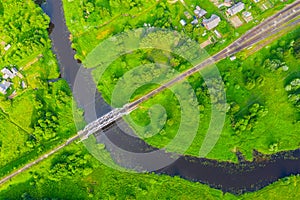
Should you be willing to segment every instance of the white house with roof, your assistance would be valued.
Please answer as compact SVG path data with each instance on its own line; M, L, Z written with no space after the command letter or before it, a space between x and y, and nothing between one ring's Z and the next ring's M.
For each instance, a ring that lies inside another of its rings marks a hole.
M251 21L252 19L253 21L253 16L252 16L251 12L247 11L244 11L242 14L243 18L247 23Z
M206 29L210 30L216 27L217 27L221 20L220 17L214 14L213 13L211 17L207 19L203 19L202 23Z
M16 75L16 73L15 73L10 70L6 68L3 68L1 71L3 75L3 78L6 79L8 78L13 79Z
M232 16L238 13L244 9L245 8L245 4L242 2L238 2L238 3L234 5L228 9L227 9L226 13L231 16Z
M197 25L198 23L198 19L196 18L190 23L193 25Z
M5 49L3 50L8 51L11 47L11 45L9 44L3 48Z
M224 1L223 5L227 7L230 7L232 4L233 3L232 0L224 0Z
M195 11L194 9L194 14L199 18L200 18L207 14L207 11L203 9L198 6L197 5Z
M11 85L12 83L9 82L4 80L4 82L3 80L0 84L0 93L5 94L6 94L6 92Z
M183 19L181 19L180 22L181 25L184 26L187 24L185 20Z

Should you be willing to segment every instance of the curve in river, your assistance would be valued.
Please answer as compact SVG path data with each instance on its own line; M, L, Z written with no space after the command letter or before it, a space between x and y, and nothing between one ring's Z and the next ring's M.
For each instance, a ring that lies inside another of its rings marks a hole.
M223 191L238 194L245 192L258 190L279 179L290 175L300 173L300 149L293 151L283 152L270 156L262 156L257 153L253 162L243 161L242 158L238 164L225 162L219 162L214 160L187 156L182 156L172 164L155 172L161 174L167 174L173 176L177 175L188 180L201 182ZM90 71L83 69L81 65L74 59L75 52L71 47L71 43L69 39L70 34L66 26L61 0L48 0L42 7L46 14L50 16L53 27L50 36L52 42L53 50L57 57L60 67L62 78L66 79L70 87L73 89L75 81L79 81L82 88L82 93L78 94L73 94L78 106L84 109L85 117L87 122L93 121L97 117L101 116L111 110L110 106L101 98L101 94L97 92L93 95L90 94L97 90L91 76ZM130 128L126 127L133 134L125 134L115 123L107 129L102 132L105 134L100 134L96 139L103 141L103 135L114 144L128 151L141 153L156 150L156 148L151 147L142 140L136 137ZM124 165L119 156L112 153L112 157L120 164ZM135 163L130 162L126 162L127 167L134 167ZM121 126L127 126L125 122L121 120ZM95 96L94 100L85 97ZM95 101L94 105L89 103ZM93 115L93 110L97 111ZM123 161L128 159L123 158Z

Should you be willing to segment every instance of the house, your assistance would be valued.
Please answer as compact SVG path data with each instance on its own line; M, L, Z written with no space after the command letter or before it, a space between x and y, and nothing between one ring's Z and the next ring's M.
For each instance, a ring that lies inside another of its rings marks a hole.
M21 82L21 86L23 89L27 88L27 86L25 82L23 81Z
M221 21L220 17L214 14L212 14L212 16L208 19L203 19L202 23L205 27L206 29L210 30L218 26L219 22Z
M12 72L8 69L7 68L3 68L1 71L3 74L3 78L6 79L8 78L13 79L16 75L16 74Z
M207 11L203 9L202 9L198 6L197 5L195 11L194 9L194 14L199 18L200 18L207 14Z
M245 17L250 17L252 14L250 12L246 11L245 11L241 14Z
M242 13L243 17L243 18L247 23L253 20L253 16L252 16L251 12L245 11Z
M11 71L12 71L12 73L16 75L18 72L18 71L14 66Z
M191 19L192 18L191 14L187 11L185 11L184 14L187 19Z
M194 20L190 23L193 25L197 25L198 23L198 21L196 17L194 17Z
M181 19L180 22L181 25L184 26L187 24L185 20Z
M232 61L236 60L236 56L231 56L230 59Z
M12 83L8 82L4 80L4 82L3 80L0 84L0 93L5 94L6 94L7 89L11 86Z
M232 2L233 4L232 0L225 0L223 4L224 6L228 7L232 6Z
M11 45L9 43L8 45L4 47L5 52L6 51L10 49L11 47Z
M238 2L238 3L234 5L228 9L227 9L226 13L231 16L232 16L238 13L244 9L245 8L245 4L241 2Z
M222 37L220 33L216 30L214 30L215 35L219 38L221 38Z

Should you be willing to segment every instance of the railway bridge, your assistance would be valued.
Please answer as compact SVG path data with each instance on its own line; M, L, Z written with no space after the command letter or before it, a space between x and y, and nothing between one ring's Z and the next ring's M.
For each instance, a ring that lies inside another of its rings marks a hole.
M102 129L112 123L116 121L125 115L127 115L136 108L141 103L152 97L156 94L176 83L181 81L202 69L203 68L217 62L242 50L250 47L254 44L259 42L267 38L272 35L277 34L279 31L287 26L295 26L299 25L300 19L299 15L300 9L300 0L296 0L294 3L288 6L279 12L265 20L261 23L248 31L238 39L221 51L190 69L189 69L171 80L160 86L157 89L153 90L139 99L133 102L129 103L125 105L121 108L116 108L94 121L90 123L82 130L78 131L78 136L81 137L81 141L85 140L92 134ZM294 23L287 23L293 21L294 19Z

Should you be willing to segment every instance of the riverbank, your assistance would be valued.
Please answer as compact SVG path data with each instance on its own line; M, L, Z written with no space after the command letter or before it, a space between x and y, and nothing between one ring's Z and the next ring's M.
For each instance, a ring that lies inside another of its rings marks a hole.
M294 157L298 157L298 151L294 151L294 156L291 151L289 156L285 154L274 156L272 161L261 159L252 165L247 162L242 162L238 165L231 163L223 163L208 159L199 159L187 156L181 158L172 165L158 172L173 175L178 175L190 180L206 183L216 188L220 188L224 191L229 191L237 193L256 190L268 184L273 181L277 180L278 176L285 176L290 174L292 170L296 170L298 160L295 160ZM174 179L166 176L148 175L135 174L131 175L124 173L121 174L109 168L105 170L105 174L110 174L107 181L101 181L101 176L95 176L97 173L102 174L101 169L90 174L88 178L95 181L99 180L92 177L98 177L102 183L108 182L104 188L115 188L115 193L120 192L120 188L122 185L126 185L123 195L128 197L132 195L137 196L141 195L139 187L143 190L144 186L139 186L146 181L146 188L155 193L154 189L150 189L151 180L148 182L143 179L156 176L150 180L156 179L154 185L158 186L164 182L163 179L166 178L166 183L176 181L158 194L163 195L167 190L172 191L172 187L176 184L176 188L180 191L184 188L189 187L190 194L196 188L210 188L205 186L175 178ZM117 144L129 150L143 152L143 149L153 149L138 138L134 138L120 132L113 127L106 131L107 138L108 137ZM64 42L70 47L60 47L65 50L72 52L68 38L69 35L66 28L57 35L58 43L62 43L62 39L59 37L64 37ZM208 196L212 195L206 193L217 193L219 198L223 197L219 191L208 189L210 191L202 190L197 194L199 198L204 192ZM66 70L62 75L68 80L69 84L77 82L72 77L73 71L66 75ZM72 53L68 54L63 52L57 54L58 60L63 58L60 56L68 55L68 59L73 59L76 63ZM259 183L259 179L264 178L264 173L269 177L268 181ZM96 186L101 187L96 183L94 188L92 190L98 191L97 195L100 196L101 190L97 190ZM131 185L128 183L135 179L139 179L138 183ZM108 184L111 180L116 180L115 186ZM69 67L72 71L73 62L72 60L72 65L66 64L65 67ZM113 177L120 176L123 178L119 181L114 178ZM265 173L270 171L276 175L274 179L273 174ZM51 32L55 31L55 27L61 27L54 23L54 30ZM284 164L281 164L287 160L288 168ZM189 194L184 192L183 197L187 197ZM37 181L37 182L43 189L43 184ZM286 171L277 170L282 168L286 168ZM245 185L241 185L242 180L245 180ZM54 50L59 47L54 45ZM242 179L238 176L244 176ZM125 189L129 187L129 191ZM60 20L63 20L62 15ZM79 178L77 183L80 183ZM174 195L171 192L169 195ZM237 186L233 184L240 184ZM238 172L242 173L237 175ZM50 184L56 183L55 181ZM205 176L208 178L205 180ZM70 63L66 61L65 63ZM228 194L228 196L233 196Z
M194 163L197 158L185 157L188 159L182 158L177 161L170 167L165 169L166 174L177 175L182 176L191 180L201 181L206 183L210 182L211 186L223 185L219 183L224 181L224 184L226 184L232 180L240 180L241 177L237 178L238 177L225 178L221 176L219 178L213 175L217 168L219 170L222 168L217 167L209 173L204 173L206 172L197 170L195 167L193 171L197 171L198 177L196 175L192 175L188 169L188 166L194 167L196 166L190 163ZM260 162L261 166L255 167L255 165L259 165L259 163L255 163L246 162L240 166L248 165L249 167L257 170L261 170L261 168L264 164L266 167L266 172L274 173L275 174L269 174L270 179L268 179L268 173L266 173L266 176L260 177L261 174L255 175L255 170L254 170L248 175L254 178L250 179L245 177L246 188L254 190L253 183L255 186L255 182L261 182L261 180L267 180L263 184L257 185L256 190L274 181L282 176L282 174L289 175L294 167L292 163L289 169L285 172L281 172L276 175L277 171L275 168L281 166L287 153L282 153L286 155L280 155L280 153L272 158L279 158L273 162L278 163L273 166L271 163L274 161L265 161L265 163L261 163ZM115 144L124 149L135 152L143 152L143 149L154 149L139 139L126 134L122 134L122 131L118 130L114 127L112 127L104 133L112 143ZM208 168L202 163L209 162L214 163L215 166L219 165L215 161L207 159L203 160L199 159L199 168ZM214 176L210 178L210 181L204 180L204 178L201 178L201 174L209 174ZM232 170L232 168L240 168L233 164L231 170L224 169L220 171L222 171L229 176L228 172ZM242 187L239 182L234 184L238 187L235 191L241 190ZM219 164L225 166L232 164L227 162ZM292 162L294 152L291 151L290 154L292 158L290 159ZM237 173L239 170L240 176L244 172L240 169L235 172ZM298 171L294 171L295 173L299 173ZM113 156L118 157L117 155L111 155ZM226 188L233 188L230 186ZM226 190L224 185L223 189ZM131 165L135 165L132 162ZM294 164L297 165L297 163Z

